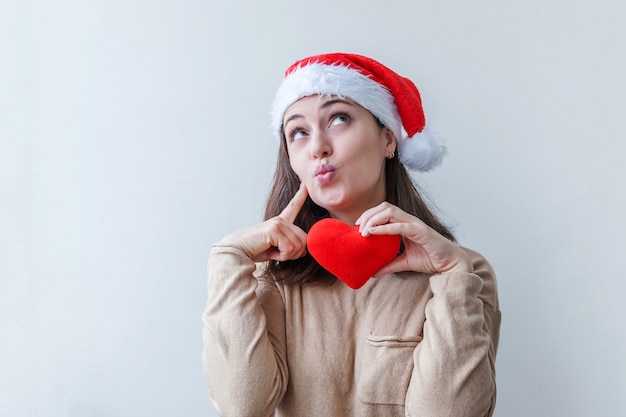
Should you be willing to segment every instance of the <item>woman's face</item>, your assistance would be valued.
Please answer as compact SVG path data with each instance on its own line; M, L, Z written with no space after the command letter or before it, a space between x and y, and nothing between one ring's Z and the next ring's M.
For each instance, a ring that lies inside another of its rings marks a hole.
M328 210L332 217L338 218L351 224L367 209L379 204L385 200L385 180L384 176L385 158L395 151L396 144L393 134L388 129L380 127L371 113L363 107L348 99L316 95L302 98L290 106L285 113L283 121L283 128L290 160L291 167L306 186L313 201Z

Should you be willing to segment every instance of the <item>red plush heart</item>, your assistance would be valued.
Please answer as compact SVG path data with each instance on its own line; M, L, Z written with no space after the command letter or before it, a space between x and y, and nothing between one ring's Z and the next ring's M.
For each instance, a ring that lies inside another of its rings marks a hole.
M308 232L307 243L309 253L316 259L318 263L354 290L360 288L370 279L371 275L393 260L397 255L400 249L400 237L396 235L371 235L364 237L358 232L358 226L353 227L341 221L329 218L320 220L313 225Z

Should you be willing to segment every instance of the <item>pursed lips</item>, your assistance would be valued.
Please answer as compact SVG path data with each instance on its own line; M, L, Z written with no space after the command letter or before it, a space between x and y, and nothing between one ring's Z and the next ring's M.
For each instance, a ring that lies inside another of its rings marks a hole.
M336 168L329 164L323 164L318 166L317 166L314 172L314 176L317 181L322 185L330 183L334 178L336 174Z

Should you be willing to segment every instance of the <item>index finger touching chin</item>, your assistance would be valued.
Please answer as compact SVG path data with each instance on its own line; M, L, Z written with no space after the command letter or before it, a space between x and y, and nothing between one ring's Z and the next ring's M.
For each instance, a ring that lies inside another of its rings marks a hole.
M301 183L299 189L284 209L279 216L290 223L294 223L299 213L305 202L308 195L308 191L304 183Z

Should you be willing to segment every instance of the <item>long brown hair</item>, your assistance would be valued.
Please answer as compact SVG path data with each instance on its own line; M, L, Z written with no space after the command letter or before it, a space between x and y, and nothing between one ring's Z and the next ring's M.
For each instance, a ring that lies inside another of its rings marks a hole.
M386 160L385 167L385 179L386 201L419 218L430 227L446 238L455 241L453 234L434 214L421 196L417 186L397 156ZM285 139L283 135L278 153L277 162L272 184L266 203L264 215L265 221L280 214L290 201L300 186L300 181L296 174L291 167ZM265 271L270 274L276 279L292 284L301 284L332 280L333 276L320 265L315 260L309 253L304 257L299 259L286 261L269 261ZM309 196L294 223L307 233L313 224L323 218L329 217L329 211L315 204ZM380 128L384 127L379 123Z

